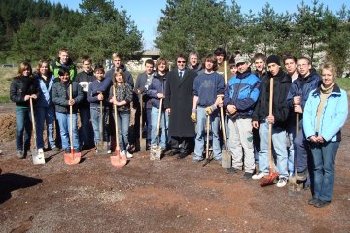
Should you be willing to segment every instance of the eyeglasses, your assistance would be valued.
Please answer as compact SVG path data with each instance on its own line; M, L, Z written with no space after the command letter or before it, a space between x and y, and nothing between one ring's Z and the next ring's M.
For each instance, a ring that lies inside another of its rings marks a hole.
M177 63L186 63L186 61L177 61Z

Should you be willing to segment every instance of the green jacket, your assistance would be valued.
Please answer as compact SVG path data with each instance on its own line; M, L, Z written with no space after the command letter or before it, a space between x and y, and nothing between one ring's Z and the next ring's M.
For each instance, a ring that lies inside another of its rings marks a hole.
M76 66L70 58L66 66L68 67L70 74L70 80L74 82L77 75L77 70ZM55 60L57 61L53 61L50 68L56 80L57 79L59 78L58 72L62 65L59 61L60 60Z

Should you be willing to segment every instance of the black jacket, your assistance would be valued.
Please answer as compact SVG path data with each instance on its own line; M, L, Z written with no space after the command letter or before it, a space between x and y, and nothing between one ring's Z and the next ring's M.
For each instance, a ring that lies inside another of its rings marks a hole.
M25 107L29 107L29 101L24 101L24 96L27 95L35 94L39 95L39 89L37 83L34 78L35 77L29 76L31 77L16 76L13 80L10 87L10 99L17 104L16 105L16 106Z
M281 70L274 78L273 102L272 107L272 114L275 118L275 124L276 126L285 128L289 113L289 108L287 102L287 96L292 82L291 77ZM252 120L261 122L268 116L269 112L269 98L270 80L272 76L269 72L268 75L264 76L261 83L260 90L260 96L256 107L253 113Z
M67 83L55 82L52 87L52 100L55 105L55 110L56 112L65 113L69 113L69 109L70 109L68 102L69 98L69 83ZM76 82L71 82L72 84L72 97L75 101L75 103L73 106L73 113L77 113L78 105L82 100L84 96L83 94L82 87Z

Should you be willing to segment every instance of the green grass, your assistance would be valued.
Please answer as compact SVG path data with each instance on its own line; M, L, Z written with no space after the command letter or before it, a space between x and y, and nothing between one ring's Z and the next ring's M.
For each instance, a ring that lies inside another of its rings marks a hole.
M10 94L9 92L12 79L16 76L17 70L17 68L0 68L0 103L9 103L10 101Z
M350 78L338 78L337 80L336 78L336 83L343 89L349 93L350 91Z

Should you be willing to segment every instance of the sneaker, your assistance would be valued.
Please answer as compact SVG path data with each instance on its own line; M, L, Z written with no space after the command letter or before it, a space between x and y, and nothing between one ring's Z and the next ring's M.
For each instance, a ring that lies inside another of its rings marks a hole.
M330 203L331 205L331 201L326 201L318 200L314 205L314 207L318 208L322 208L329 205Z
M264 176L268 175L268 174L261 172L259 172L259 173L252 176L252 179L255 180L259 180L263 178Z
M283 177L279 178L279 179L276 185L278 187L283 187L287 184L288 180L286 177Z
M308 200L308 204L310 205L314 205L320 200L316 198L312 198Z
M245 172L242 178L245 180L249 180L252 179L253 173Z
M133 155L127 151L126 152L126 157L129 158L133 158Z
M19 150L18 149L16 154L19 159L23 159L24 158L24 154L23 151Z
M39 148L38 151L38 153L43 153L44 152L43 148Z
M107 154L111 154L113 152L109 149L107 152Z

